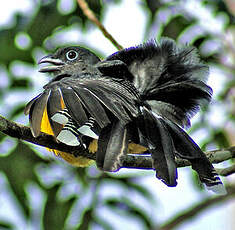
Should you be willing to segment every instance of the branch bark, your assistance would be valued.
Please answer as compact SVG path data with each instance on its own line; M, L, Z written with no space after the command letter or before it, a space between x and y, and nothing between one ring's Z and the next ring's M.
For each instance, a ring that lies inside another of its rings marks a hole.
M62 143L57 142L54 136L43 133L36 138L33 136L29 127L10 121L0 115L0 131L6 135L38 145L53 149L54 149L70 153L78 156L82 156L91 159L95 160L96 157L95 154L92 154L87 151L82 151L76 147L69 146ZM123 158L123 163L122 167L125 168L152 169L152 161L150 156L136 155L128 155ZM230 159L235 158L235 146L226 149L210 151L205 153L209 160L213 163L219 163ZM226 169L218 169L218 173L223 176L229 175L235 172L235 166L232 166ZM181 159L176 159L177 167L181 167L190 166L189 161Z
M77 0L77 2L81 9L84 14L85 15L86 15L88 19L94 23L100 29L103 34L118 50L122 50L123 48L113 37L106 29L103 25L97 18L93 12L89 7L85 0Z
M230 167L219 169L221 168L216 169L216 171L217 171L219 175L226 176L228 176L234 173L235 173L235 165L231 165L233 166L228 166Z

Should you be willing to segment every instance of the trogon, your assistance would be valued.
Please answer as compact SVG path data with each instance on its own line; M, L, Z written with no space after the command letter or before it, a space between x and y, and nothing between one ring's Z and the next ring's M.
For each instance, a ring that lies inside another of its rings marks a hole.
M167 186L177 186L177 170L176 159L181 158L190 161L192 167L198 174L201 181L210 189L218 193L224 193L225 190L221 181L214 168L200 148L183 129L190 126L190 119L199 109L202 104L211 100L212 90L206 83L209 71L207 66L201 62L195 48L187 46L177 47L174 40L163 38L158 42L152 40L137 46L124 49L113 54L102 60L88 49L78 46L67 47L58 49L55 53L44 57L38 63L49 63L38 71L45 73L52 73L53 77L44 87L44 91L33 99L26 105L25 114L29 114L30 127L34 137L38 136L43 132L53 135L57 140L70 146L77 146L81 151L86 150L96 155L96 165L103 171L117 171L122 165L122 159L127 154L136 154L143 153L151 155L153 168L156 172L156 177L163 181ZM86 166L90 164L91 160L69 153L53 150L52 151L74 166Z

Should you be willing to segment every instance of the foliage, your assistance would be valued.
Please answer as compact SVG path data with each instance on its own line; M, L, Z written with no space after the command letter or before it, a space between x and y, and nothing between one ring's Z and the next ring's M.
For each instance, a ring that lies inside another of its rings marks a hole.
M42 155L35 146L15 140L10 140L0 133L0 172L6 180L7 191L12 195L14 206L19 211L23 221L23 225L33 229L94 229L113 229L112 219L127 217L136 221L142 229L150 229L157 225L156 220L149 218L149 211L144 209L134 201L130 194L136 194L141 197L149 208L157 204L149 190L139 185L139 178L146 175L125 174L120 176L100 173L93 167L85 169L81 168L74 168L65 164L56 162ZM145 34L145 38L167 36L175 39L180 43L187 42L197 47L204 61L209 63L214 72L218 70L223 79L219 79L223 84L215 95L218 102L214 101L209 111L196 119L191 131L192 135L203 132L207 133L201 144L203 149L227 147L234 144L231 131L235 127L234 120L234 87L235 57L231 50L235 48L230 39L235 39L234 26L234 12L230 11L223 1L196 1L207 14L212 23L221 23L221 28L207 28L203 23L204 17L184 8L181 1L142 0L137 2L145 15L148 15ZM0 85L0 112L6 114L8 118L21 120L25 102L31 99L26 95L27 91L31 96L35 89L42 86L39 82L36 88L32 74L38 57L41 53L48 53L58 45L58 37L71 30L82 31L84 34L95 28L85 16L74 0L69 1L72 6L68 9L63 9L63 1L47 0L31 1L32 11L25 14L15 12L13 24L0 27L0 78L2 78ZM109 9L110 4L119 6L122 0L110 1L88 0L88 4L101 22ZM0 229L17 229L16 222L0 217ZM219 118L219 124L213 123L216 119L210 119L218 109L223 111L223 118ZM12 95L12 102L9 106L4 103ZM104 213L113 213L110 220ZM20 103L18 94L22 96ZM197 5L194 0L190 2Z

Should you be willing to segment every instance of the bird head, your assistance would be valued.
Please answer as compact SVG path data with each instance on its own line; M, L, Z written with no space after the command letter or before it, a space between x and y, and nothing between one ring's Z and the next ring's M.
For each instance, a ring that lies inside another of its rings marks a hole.
M82 71L86 69L86 67L90 65L90 66L94 65L100 61L100 59L93 53L87 49L77 46L70 46L72 47L60 48L53 54L48 55L39 60L38 64L47 63L51 64L52 65L45 66L39 69L39 72L48 72L52 73L57 76L60 75L66 74L68 75L72 75L76 72Z

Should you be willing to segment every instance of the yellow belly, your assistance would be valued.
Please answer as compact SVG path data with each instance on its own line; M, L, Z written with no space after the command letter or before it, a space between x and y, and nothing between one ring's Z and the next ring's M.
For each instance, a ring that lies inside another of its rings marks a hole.
M79 167L86 167L91 165L95 161L85 158L86 157L77 156L77 157L72 154L69 153L47 148L48 150L53 152L56 156L62 157L65 161L72 165ZM41 125L41 132L48 133L46 134L54 135L54 134L49 121L48 118L47 110L45 108L43 115ZM146 151L148 149L138 144L136 144L132 142L130 142L128 146L128 153L142 153ZM95 140L94 138L89 145L89 147L88 149L90 153L94 153L94 155L97 151L97 147L98 147L96 138Z

